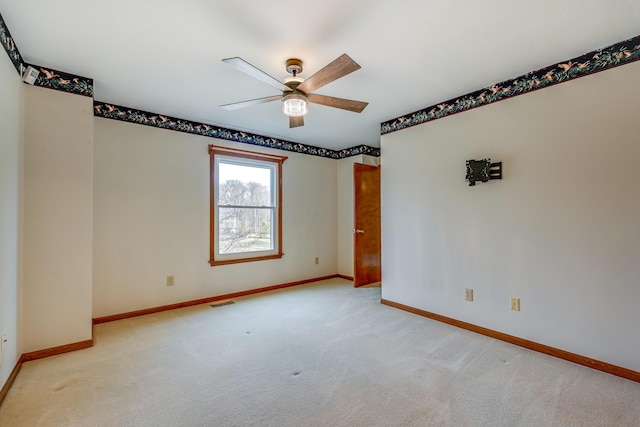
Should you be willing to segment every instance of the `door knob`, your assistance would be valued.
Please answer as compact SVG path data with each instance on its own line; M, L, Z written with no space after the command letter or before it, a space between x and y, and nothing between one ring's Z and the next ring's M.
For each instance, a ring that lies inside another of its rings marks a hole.
M365 232L364 230L360 229L355 229L354 227L353 232L355 234L361 234Z

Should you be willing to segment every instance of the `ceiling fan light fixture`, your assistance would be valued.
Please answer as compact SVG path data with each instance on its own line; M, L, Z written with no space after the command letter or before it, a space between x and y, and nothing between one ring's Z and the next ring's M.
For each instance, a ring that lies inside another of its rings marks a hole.
M283 97L283 110L284 114L290 117L300 117L305 115L308 111L307 106L308 102L306 96L298 93L294 93L292 94L288 94Z

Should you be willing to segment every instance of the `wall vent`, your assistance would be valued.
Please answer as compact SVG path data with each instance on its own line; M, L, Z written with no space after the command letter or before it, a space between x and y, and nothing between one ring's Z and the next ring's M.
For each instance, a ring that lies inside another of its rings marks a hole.
M223 302L215 304L211 304L212 309L213 308L217 308L223 306L235 304L235 301L225 301L227 302Z

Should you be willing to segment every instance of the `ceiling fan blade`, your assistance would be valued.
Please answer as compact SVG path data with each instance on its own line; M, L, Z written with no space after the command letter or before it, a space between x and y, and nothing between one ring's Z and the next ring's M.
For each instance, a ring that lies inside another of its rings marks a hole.
M361 68L360 66L347 55L343 54L307 79L297 87L297 89L307 94L308 94L321 87L353 72Z
M276 88L281 91L290 91L292 89L285 85L273 77L249 63L238 57L234 57L221 60L225 63L251 76Z
M304 126L304 117L302 116L298 116L300 117L289 117L290 124L290 128L296 128L294 127Z
M276 95L272 96L255 99L239 102L222 105L220 107L226 110L234 110L251 106L257 105L282 99L282 95Z
M323 95L313 94L308 94L307 97L308 102L318 104L350 111L358 113L362 112L368 104L367 102L356 101L347 99L332 97Z

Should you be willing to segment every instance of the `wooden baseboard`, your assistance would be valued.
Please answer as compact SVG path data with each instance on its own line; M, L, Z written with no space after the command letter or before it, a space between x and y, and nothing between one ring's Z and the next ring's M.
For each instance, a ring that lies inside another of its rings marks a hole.
M337 277L347 280L352 281L355 279L352 277L340 274L339 274L335 277Z
M134 311L106 316L95 318L92 320L94 325L123 319L161 312L203 304L261 293L275 290L338 277L340 276L336 274L308 279L282 284L245 291L238 292L184 302Z
M23 360L21 356L18 360L14 368L0 391L0 407L4 400L16 377L22 366Z
M430 312L388 300L382 299L381 303L385 305L405 311L480 334L552 356L633 381L640 382L640 372L635 371L590 358L552 347L482 327Z
M70 344L55 347L36 351L23 354L21 358L23 363L24 362L35 360L52 356L75 351L88 348L93 346L93 339L88 340Z
M1 405L13 383L24 362L35 360L56 355L83 349L88 348L93 346L93 339L85 341L79 342L36 351L23 354L19 359L4 385L0 391L0 405Z

